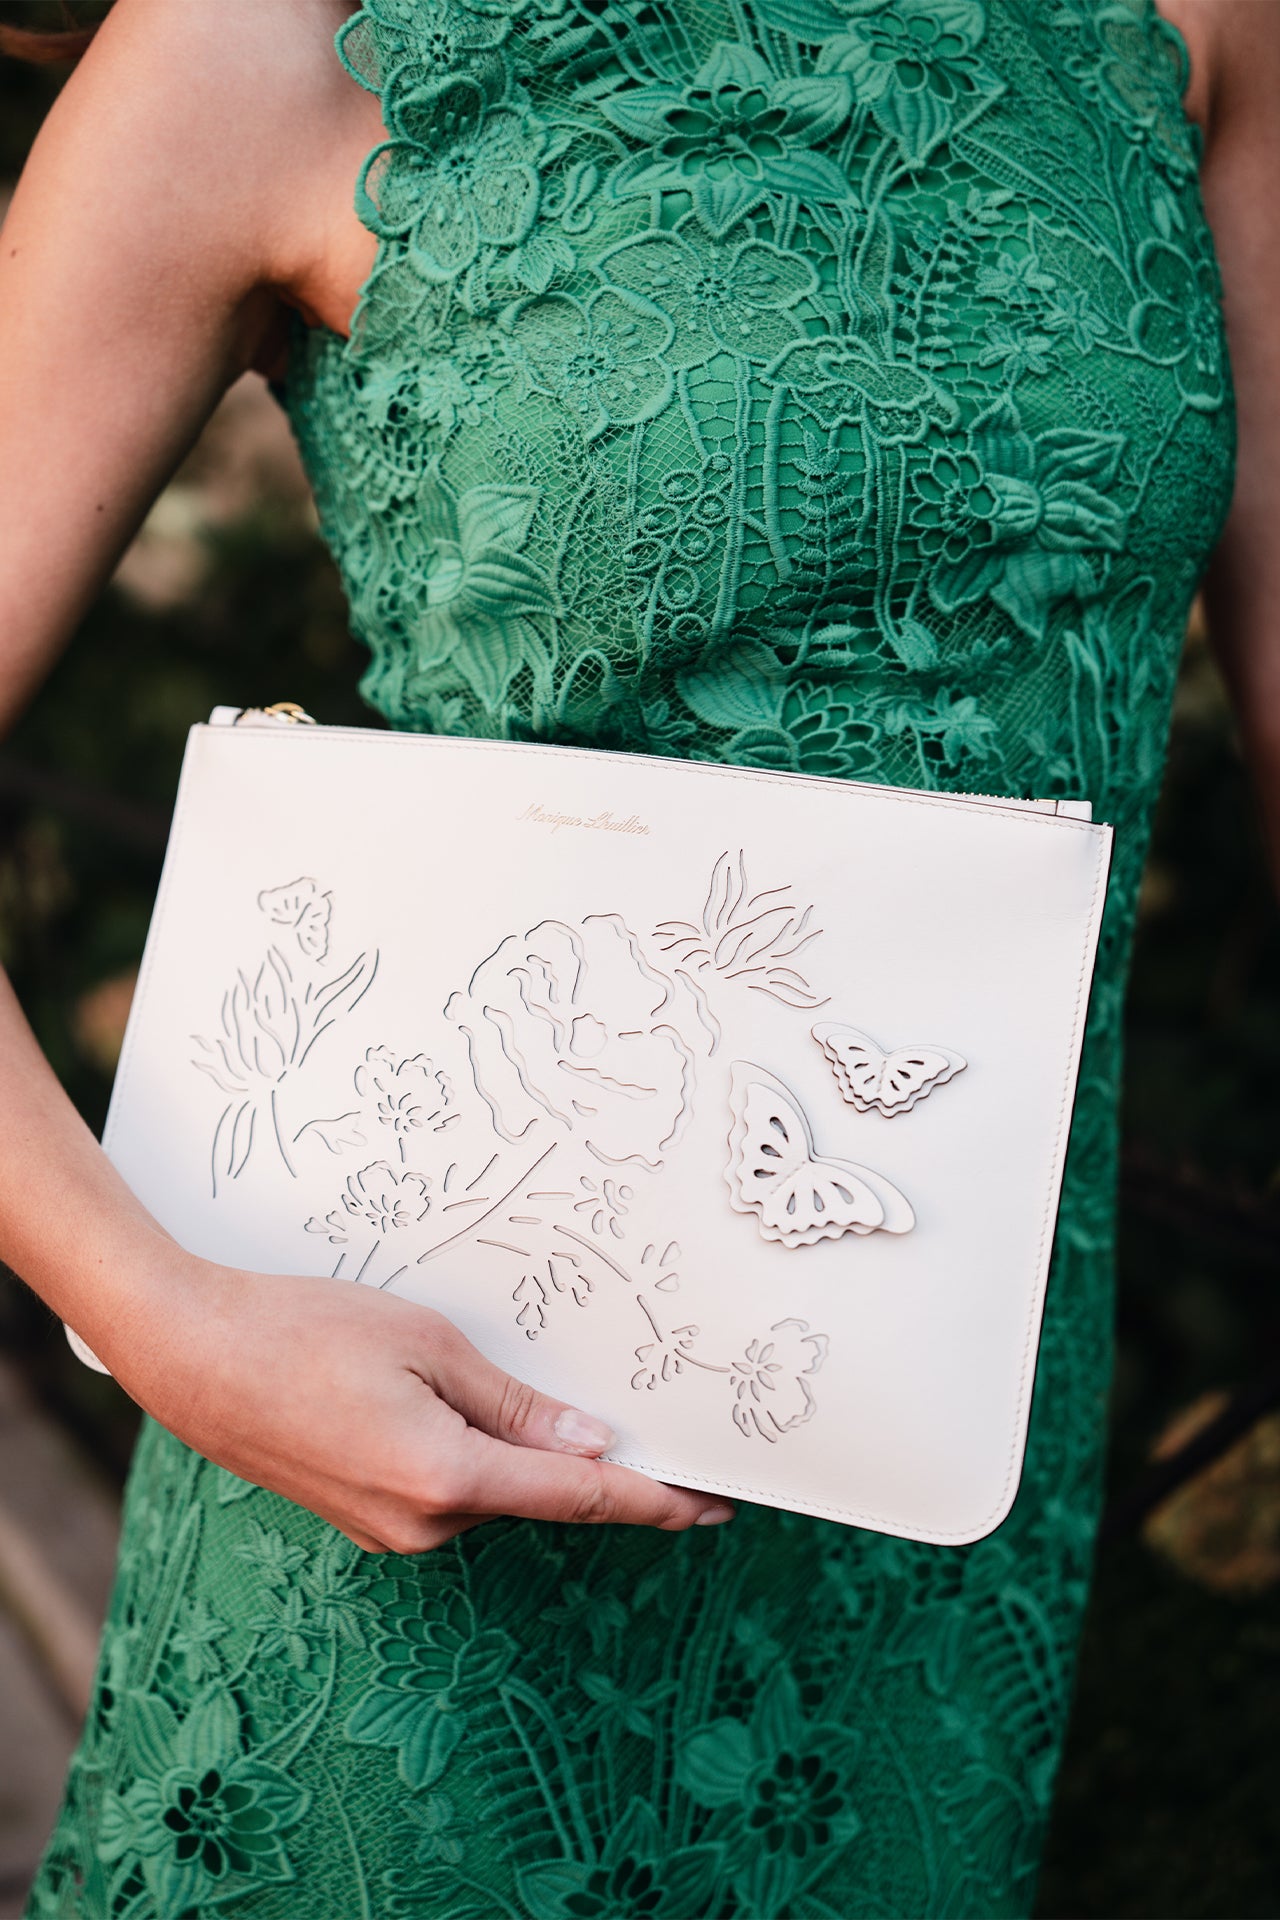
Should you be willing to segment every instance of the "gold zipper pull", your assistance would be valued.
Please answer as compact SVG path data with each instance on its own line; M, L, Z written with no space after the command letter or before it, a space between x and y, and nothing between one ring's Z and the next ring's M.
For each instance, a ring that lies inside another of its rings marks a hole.
M283 701L265 707L240 709L225 705L216 706L210 714L208 724L213 726L262 725L305 725L314 726L320 724L297 702Z

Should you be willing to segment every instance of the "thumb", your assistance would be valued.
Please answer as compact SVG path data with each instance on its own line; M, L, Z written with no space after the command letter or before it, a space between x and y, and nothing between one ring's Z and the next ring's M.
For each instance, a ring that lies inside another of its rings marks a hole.
M491 1362L464 1338L450 1354L448 1367L434 1383L436 1390L473 1426L508 1444L593 1456L603 1453L615 1442L615 1433L605 1422L569 1404L550 1397Z

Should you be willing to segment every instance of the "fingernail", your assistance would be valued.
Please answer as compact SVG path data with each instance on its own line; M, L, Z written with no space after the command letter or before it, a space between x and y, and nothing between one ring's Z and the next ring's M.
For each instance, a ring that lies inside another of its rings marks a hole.
M716 1505L706 1509L699 1515L695 1524L700 1526L720 1524L734 1518L734 1509L726 1505Z
M606 1424L573 1408L565 1408L554 1421L554 1432L567 1446L593 1452L602 1451L612 1446L616 1435Z

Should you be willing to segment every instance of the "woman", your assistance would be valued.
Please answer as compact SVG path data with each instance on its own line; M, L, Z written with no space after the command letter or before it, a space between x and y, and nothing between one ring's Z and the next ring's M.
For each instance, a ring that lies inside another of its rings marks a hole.
M662 1486L595 1460L608 1434L488 1365L441 1317L388 1297L222 1269L182 1254L118 1183L5 1001L0 1253L91 1343L145 1410L97 1692L31 1913L162 1920L229 1910L247 1916L952 1916L1026 1913L1057 1764L1096 1517L1107 1382L1119 1021L1129 938L1182 628L1205 563L1214 619L1275 845L1280 850L1280 637L1263 613L1280 595L1280 269L1267 227L1280 177L1280 13L1234 1L1041 0L371 0L350 19L342 0L120 0L43 129L6 224L0 275L0 698L17 710L231 379L255 364L279 379L371 660L364 691L395 726L569 740L914 785L1089 797L1118 837L1058 1230L1025 1476L1010 1519L972 1548L936 1549Z

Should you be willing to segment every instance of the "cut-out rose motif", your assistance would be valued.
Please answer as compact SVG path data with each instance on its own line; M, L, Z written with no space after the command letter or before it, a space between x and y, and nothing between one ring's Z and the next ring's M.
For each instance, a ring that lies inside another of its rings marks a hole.
M477 968L466 991L453 994L445 1011L466 1035L476 1083L504 1140L519 1141L539 1119L566 1127L601 1160L657 1167L677 1137L690 1108L696 1054L707 1049L693 988L662 973L647 960L635 935L617 915L592 915L576 925L546 920L522 936L511 935Z

